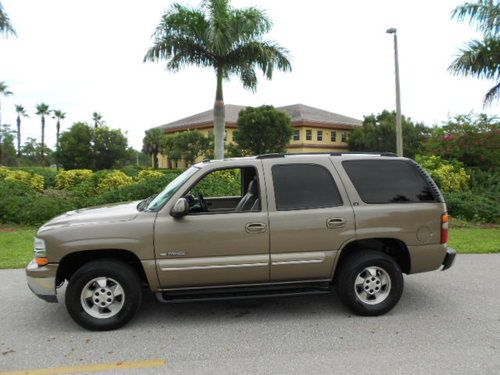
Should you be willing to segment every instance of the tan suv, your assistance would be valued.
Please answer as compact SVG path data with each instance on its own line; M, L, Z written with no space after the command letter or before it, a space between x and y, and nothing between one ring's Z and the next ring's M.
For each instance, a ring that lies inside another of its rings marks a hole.
M330 293L334 287L340 299L350 310L362 315L380 315L392 309L401 297L403 286L403 275L452 267L456 252L447 247L448 219L445 202L434 182L414 161L389 154L331 154L269 155L202 162L193 166L180 175L159 194L143 201L72 211L55 218L40 228L35 239L35 257L27 268L28 285L35 294L49 302L57 302L56 289L68 280L65 299L68 312L78 324L93 331L119 328L132 318L141 304L143 290L146 286L162 303L203 299L250 298L313 293Z

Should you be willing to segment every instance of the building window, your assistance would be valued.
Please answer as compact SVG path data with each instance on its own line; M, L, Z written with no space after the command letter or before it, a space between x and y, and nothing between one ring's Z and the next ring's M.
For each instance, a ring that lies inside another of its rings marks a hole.
M231 140L231 133L226 131L226 138L229 143Z
M317 141L322 141L323 139L323 131L317 131Z
M331 142L336 142L336 131L332 131L331 134Z
M306 130L306 140L312 140L312 130Z
M300 139L300 131L298 130L294 130L292 139L294 140L292 141L299 141Z
M346 142L347 140L347 132L345 131L342 132L342 136L341 138L342 142Z
M227 141L228 134L227 131L224 131L224 141Z

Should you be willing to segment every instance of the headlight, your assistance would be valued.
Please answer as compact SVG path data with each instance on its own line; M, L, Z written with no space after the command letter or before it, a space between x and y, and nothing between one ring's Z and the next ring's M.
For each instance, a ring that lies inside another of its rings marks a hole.
M35 261L39 266L43 266L47 264L48 264L47 253L46 245L44 240L39 238L35 237L34 242L34 253Z

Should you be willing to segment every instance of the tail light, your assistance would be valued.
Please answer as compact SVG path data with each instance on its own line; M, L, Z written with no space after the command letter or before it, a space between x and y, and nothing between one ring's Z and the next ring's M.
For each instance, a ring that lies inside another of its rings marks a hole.
M440 243L443 244L447 243L448 241L448 231L449 217L447 213L443 213L441 216L441 236Z

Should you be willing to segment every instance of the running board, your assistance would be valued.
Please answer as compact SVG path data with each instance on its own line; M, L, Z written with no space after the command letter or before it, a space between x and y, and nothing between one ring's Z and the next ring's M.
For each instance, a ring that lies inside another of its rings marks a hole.
M295 296L303 295L326 294L332 293L332 289L328 283L316 286L288 287L276 288L278 287L256 288L240 288L236 287L226 288L220 288L212 290L201 289L185 291L177 291L159 292L155 293L157 300L162 303L180 303L185 302L208 301L234 300L239 299L272 298Z

